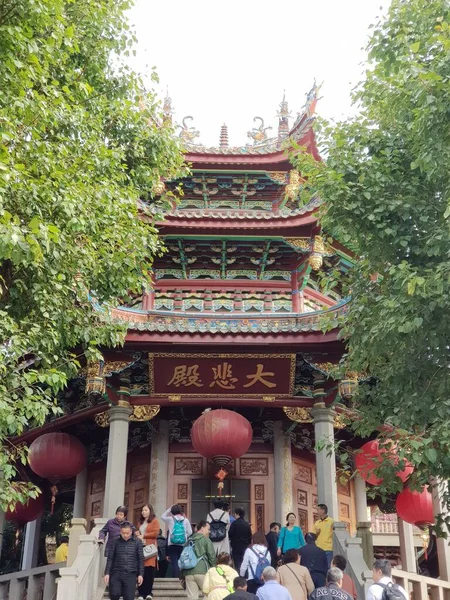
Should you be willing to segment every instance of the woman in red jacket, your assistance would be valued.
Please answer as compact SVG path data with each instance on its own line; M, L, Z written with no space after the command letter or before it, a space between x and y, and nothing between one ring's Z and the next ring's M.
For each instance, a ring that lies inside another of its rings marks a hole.
M155 516L153 508L148 502L141 508L141 517L136 536L140 538L145 546L153 544L157 546L157 539L160 529L160 525L158 520ZM144 577L142 585L139 588L139 596L148 600L152 600L152 592L157 564L157 553L156 555L144 561Z

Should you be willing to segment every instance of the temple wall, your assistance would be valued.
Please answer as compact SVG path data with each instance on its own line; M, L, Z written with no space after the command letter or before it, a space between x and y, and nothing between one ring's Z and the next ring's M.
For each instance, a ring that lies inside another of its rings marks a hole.
M251 451L225 468L229 473L225 480L223 492L224 500L230 502L232 508L243 506L254 531L261 529L268 532L270 522L275 519L275 470L285 465L275 465L273 453L265 451ZM177 444L171 444L168 463L166 502L167 507L175 503L181 504L188 516L194 523L207 515L210 498L218 494L218 480L214 477L218 469L206 459L193 452L184 450L183 445L177 451ZM316 519L317 491L316 470L313 456L305 451L299 456L294 452L292 458L292 507L304 532L311 530ZM124 503L129 506L129 518L136 523L140 508L149 498L149 485L151 464L151 447L133 451L128 456ZM86 518L89 522L94 518L102 515L105 486L106 465L102 463L89 467L86 503ZM338 481L339 520L347 524L351 533L356 533L355 495L352 480L344 485ZM156 493L164 496L166 490L162 489Z

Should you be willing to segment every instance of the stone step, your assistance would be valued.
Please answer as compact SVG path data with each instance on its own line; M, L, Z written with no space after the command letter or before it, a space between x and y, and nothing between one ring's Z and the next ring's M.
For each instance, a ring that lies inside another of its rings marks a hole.
M187 598L187 593L182 587L178 578L158 578L154 580L153 593L153 598L156 600L179 600ZM103 600L109 600L109 595L107 591L105 592ZM136 599L138 598L138 594L136 591ZM204 596L200 595L200 599Z

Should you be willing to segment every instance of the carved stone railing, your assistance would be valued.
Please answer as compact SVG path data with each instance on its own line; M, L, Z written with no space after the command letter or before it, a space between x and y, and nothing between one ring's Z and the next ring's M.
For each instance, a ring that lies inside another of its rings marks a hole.
M54 564L16 572L0 576L0 600L22 600L26 598L30 600L55 600L57 588L56 580L59 575L60 569L64 568L66 563L63 562Z
M346 570L355 583L358 594L358 600L365 600L368 588L372 585L373 581L367 564L364 559L363 555L362 540L356 537L350 537L347 531L344 523L336 522L334 526L333 545L334 554L339 554L344 556L347 560L347 566ZM367 574L370 573L370 578Z
M95 519L95 526L89 535L80 534L79 538L78 551L75 559L71 567L66 567L61 569L57 587L57 600L99 600L104 596L105 585L103 580L104 566L104 549L103 544L98 544L98 537L100 530L107 520L103 519Z
M424 576L396 569L392 569L392 576L395 582L403 587L407 592L412 600L450 600L450 582ZM368 579L372 577L372 572L368 571L365 575Z

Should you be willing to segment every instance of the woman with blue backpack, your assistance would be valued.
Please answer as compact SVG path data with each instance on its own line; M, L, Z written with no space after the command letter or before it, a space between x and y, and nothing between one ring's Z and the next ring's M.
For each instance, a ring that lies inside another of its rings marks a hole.
M188 539L192 534L192 528L189 521L182 512L181 507L177 504L166 510L161 519L168 525L168 541L167 556L172 566L172 576L176 578L179 577L180 572L178 563L182 550Z
M247 577L247 592L255 594L259 588L264 584L262 574L265 568L271 565L271 556L267 546L267 542L265 534L260 531L256 531L252 537L252 543L250 547L246 549L240 569L240 576Z

